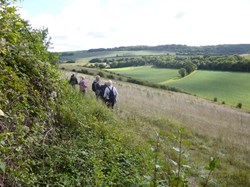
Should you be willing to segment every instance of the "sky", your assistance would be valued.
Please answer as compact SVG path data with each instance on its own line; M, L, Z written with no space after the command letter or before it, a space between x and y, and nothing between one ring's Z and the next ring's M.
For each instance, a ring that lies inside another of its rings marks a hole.
M18 4L21 17L28 20L33 28L48 28L52 44L49 50L58 52L67 51L86 50L96 48L110 48L124 46L146 45L151 46L173 44L179 44L193 46L228 44L250 44L250 26L249 22L250 14L250 0L23 0Z

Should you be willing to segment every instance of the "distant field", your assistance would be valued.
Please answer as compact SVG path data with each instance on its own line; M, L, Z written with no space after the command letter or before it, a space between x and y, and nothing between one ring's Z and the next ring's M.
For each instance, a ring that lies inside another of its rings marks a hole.
M241 54L243 55L239 55L248 59L250 59L250 54Z
M154 83L163 84L163 83L172 87L176 87L194 95L212 100L216 97L219 103L225 102L225 103L230 105L235 106L239 103L242 103L242 108L245 109L250 110L250 85L248 80L250 80L250 73L219 72L215 71L198 71L192 75L178 80L178 70L166 69L152 68L149 66L145 66L141 67L134 67L115 69L111 69L111 71L140 80L146 80Z
M182 89L188 92L204 98L212 99L216 97L220 103L223 101L228 104L235 106L239 103L242 103L244 109L250 109L250 85L248 80L250 80L250 73L241 73L227 72L205 71L198 71L194 75L178 81L170 83L168 85Z
M108 69L108 71L110 71L136 79L140 80L147 81L159 84L167 80L173 79L179 76L178 74L178 70L174 69L167 69L157 68L153 68L150 66L142 66L138 67L128 67L124 68Z
M96 52L80 51L72 52L73 55L67 56L63 56L59 58L64 61L67 60L88 61L91 60L93 58L118 58L125 57L123 58L136 56L155 55L166 55L167 53L166 51L152 51L146 50L144 51L100 51ZM175 54L173 53L168 53L170 54Z

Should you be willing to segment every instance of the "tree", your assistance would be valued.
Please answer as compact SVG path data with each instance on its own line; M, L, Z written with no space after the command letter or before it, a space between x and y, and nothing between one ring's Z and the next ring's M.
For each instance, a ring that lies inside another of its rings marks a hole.
M197 69L197 67L194 63L190 62L187 62L184 67L186 70L187 74L189 74L195 70Z
M182 68L178 71L181 76L181 77L185 77L187 74L186 69L184 68Z

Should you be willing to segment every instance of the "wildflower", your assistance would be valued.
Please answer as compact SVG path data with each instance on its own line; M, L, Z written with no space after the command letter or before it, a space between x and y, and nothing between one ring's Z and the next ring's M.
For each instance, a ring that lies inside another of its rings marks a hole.
M0 109L0 116L5 116L4 112Z

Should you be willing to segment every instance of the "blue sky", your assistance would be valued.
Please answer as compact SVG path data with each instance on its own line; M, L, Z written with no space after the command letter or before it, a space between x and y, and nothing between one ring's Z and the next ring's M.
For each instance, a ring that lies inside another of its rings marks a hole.
M31 25L36 28L41 28L45 27L49 29L49 34L52 38L52 51L62 51L85 50L92 48L104 48L137 45L151 45L178 44L184 44L194 46L206 45L229 44L250 43L250 26L249 22L250 14L250 0L24 0L19 3L21 16L30 21Z

